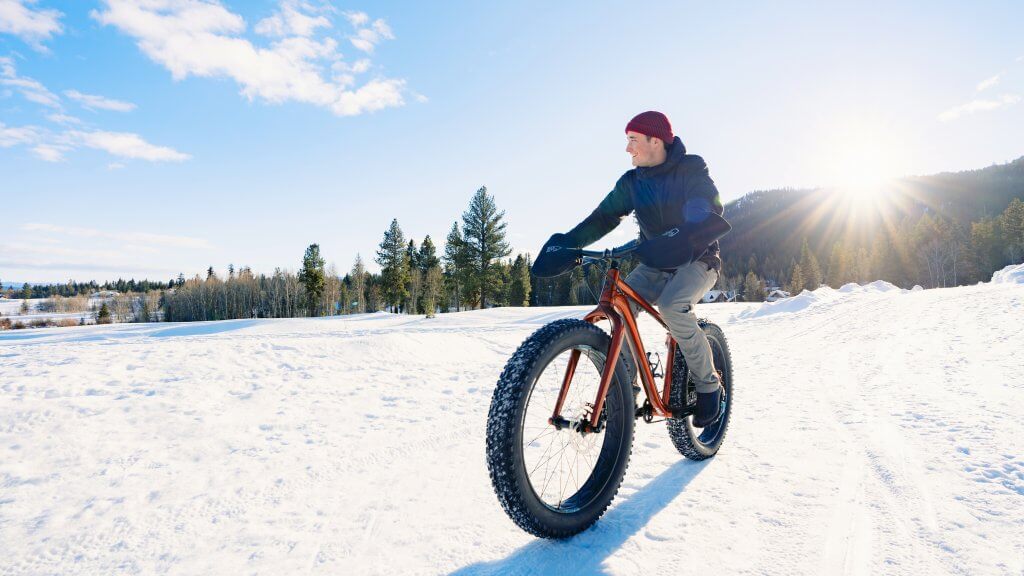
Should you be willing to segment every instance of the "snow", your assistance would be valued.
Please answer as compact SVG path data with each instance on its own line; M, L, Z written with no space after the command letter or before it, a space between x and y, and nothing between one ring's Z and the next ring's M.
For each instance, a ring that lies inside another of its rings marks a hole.
M324 319L243 320L184 324L128 324L0 332L0 574L168 573L173 574L540 574L658 574L673 566L698 574L1020 574L1024 567L1024 386L1019 353L1024 345L1024 285L995 282L968 287L904 292L881 284L810 291L772 304L708 304L696 309L723 327L733 352L736 392L731 430L718 457L701 463L685 461L673 448L663 424L638 424L631 463L616 501L594 528L566 542L538 541L519 530L505 515L493 494L484 461L486 415L495 381L516 346L537 328L558 318L582 316L589 308L492 309L426 318L380 314ZM647 318L641 327L653 349L662 341L661 331Z
M1024 284L1024 263L1020 264L1007 266L993 274L992 283L1011 283Z

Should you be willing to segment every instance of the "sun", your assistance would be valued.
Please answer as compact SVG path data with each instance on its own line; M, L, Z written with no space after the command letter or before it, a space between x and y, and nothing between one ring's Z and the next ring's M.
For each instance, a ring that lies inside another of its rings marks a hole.
M851 130L842 137L835 140L824 162L824 179L827 183L827 187L839 191L852 212L861 213L877 208L892 189L897 168L894 163L899 154L881 135L873 134L869 135L860 130Z

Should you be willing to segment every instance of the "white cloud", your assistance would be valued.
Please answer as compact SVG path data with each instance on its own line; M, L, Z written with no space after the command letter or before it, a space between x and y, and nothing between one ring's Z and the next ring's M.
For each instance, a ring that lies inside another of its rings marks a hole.
M258 22L255 28L255 32L262 35L276 37L294 36L309 37L315 34L318 28L328 28L332 27L330 20L323 16L314 16L304 13L302 9L308 10L311 8L294 0L286 0L281 6L280 10L272 16Z
M0 148L7 148L19 145L29 144L38 141L40 134L39 129L33 126L13 127L9 127L0 121Z
M77 125L82 123L82 121L76 117L57 112L46 115L46 118L52 122L66 125L73 124Z
M40 144L32 147L32 152L39 158L48 162L59 162L65 159L64 153L72 148L68 146L57 144Z
M359 27L365 24L368 18L364 18L358 19L362 24L354 24L358 20L350 18L350 22L357 27L356 35L350 38L350 42L358 49L367 53L372 53L375 46L385 39L394 39L394 36L390 28L383 19L376 19L370 27ZM360 17L367 15L360 13Z
M414 96L416 100L416 101L421 103L425 103L429 102L429 98L422 94L418 94L418 93Z
M988 100L984 99L976 99L968 103L953 107L939 114L938 119L944 122L951 121L966 115L1003 108L1015 104L1021 100L1020 96L1011 94L1004 94L995 99Z
M300 19L301 23L289 22L285 15L290 6L298 10L299 4L286 0L280 13L256 25L266 34L293 33L264 47L256 45L242 36L245 30L245 20L212 0L104 0L105 8L91 14L102 24L111 26L136 39L138 47L151 59L167 68L177 81L190 76L232 79L239 84L242 96L272 103L292 101L307 103L325 108L339 115L356 115L388 107L403 105L404 80L376 79L355 90L350 89L355 79L345 75L331 80L323 73L342 59L332 38L315 39L302 34L311 34L326 26ZM391 33L384 22L370 30L380 39Z
M112 111L127 112L135 109L136 105L132 103L108 98L102 96L86 94L73 90L66 90L63 94L72 100L79 102L85 108L91 110L99 109Z
M62 32L62 27L59 20L62 15L58 10L46 10L32 9L37 0L0 0L0 33L12 34L19 37L39 51L47 52L41 43Z
M0 57L0 85L8 86L20 93L25 99L50 108L61 109L60 98L51 92L44 86L36 80L18 75L13 60L9 57Z
M0 147L10 147L18 145L31 146L32 153L43 160L51 162L63 161L66 153L85 147L103 150L117 157L155 161L183 161L189 159L189 155L167 147L150 144L137 134L125 132L111 132L99 130L66 130L62 132L55 132L33 126L17 127L7 127L0 122ZM82 123L78 119L63 113L59 97L48 90L40 83L32 79L18 76L13 61L7 57L0 57L0 85L10 86L22 93L26 99L56 110L46 116L52 122L64 125ZM83 106L125 111L133 109L133 104L69 90L65 93L69 98L82 102Z
M82 146L105 151L115 156L132 159L139 159L151 161L179 161L189 160L191 156L167 147L153 145L147 142L138 135L133 133L100 131L70 131L65 134L72 142Z
M1001 73L993 76L982 81L977 85L976 90L980 92L998 84L1000 80Z
M107 169L113 171L122 169L126 167L123 163L115 162L107 164Z
M70 227L41 223L27 223L20 227L25 231L53 233L81 238L101 239L114 240L140 246L159 246L179 248L205 248L210 246L206 239L181 236L164 235L140 232L110 232L112 231L80 227Z
M353 27L360 27L365 25L369 21L369 17L366 13L362 12L346 12L345 15L348 20Z

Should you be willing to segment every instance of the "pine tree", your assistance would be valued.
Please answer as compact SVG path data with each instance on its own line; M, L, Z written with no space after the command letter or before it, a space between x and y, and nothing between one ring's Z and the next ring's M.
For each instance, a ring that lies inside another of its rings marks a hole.
M367 311L366 298L366 274L364 265L360 255L357 255L350 274L352 295L356 304L355 309L355 313L363 313Z
M794 260L791 265L790 283L787 287L787 290L790 294L795 295L799 294L804 289L805 283L805 278L802 270L800 264Z
M430 236L426 235L420 247L417 258L417 264L421 271L425 272L432 267L440 265L440 262L436 254L436 248Z
M744 296L744 300L748 302L760 302L765 300L765 292L763 284L759 278L755 275L753 271L749 271L745 277L743 290Z
M825 283L832 287L837 288L848 282L848 266L845 252L841 243L837 242L833 245Z
M1000 217L1003 236L1004 249L1011 265L1024 261L1024 203L1018 198L1014 198Z
M112 318L111 313L108 307L106 302L103 302L101 307L97 315L96 322L98 324L108 324L112 323Z
M443 275L439 264L436 263L427 269L424 275L424 306L427 317L430 318L434 317L437 306L437 302L443 290Z
M393 312L399 312L400 307L407 295L407 284L409 276L409 265L404 235L398 223L394 218L379 246L376 261L381 267L381 290L385 305L390 305Z
M500 272L494 267L494 261L510 254L511 250L505 239L504 211L499 212L492 196L487 193L486 187L481 187L474 195L467 211L462 215L464 240L468 254L468 262L473 272L473 282L470 288L474 294L481 308L486 307L489 298L497 293L500 281Z
M319 245L314 243L308 246L304 254L302 267L297 278L304 287L309 317L316 316L317 306L323 294L325 283L324 260L320 254Z
M531 289L530 272L527 258L520 254L518 254L512 266L508 302L510 306L529 306Z
M419 260L419 253L414 239L410 238L406 249L406 256L409 267L409 272L406 283L407 293L407 302L405 308L405 312L413 314L419 313L420 298L422 289L423 273L420 267Z
M809 290L815 290L821 285L822 277L817 259L809 247L807 239L805 237L801 250L800 270L804 279L803 287Z
M468 259L468 251L456 221L452 227L446 239L446 245L443 259L447 282L451 289L456 311L460 311L462 306L464 290L471 275L471 270Z

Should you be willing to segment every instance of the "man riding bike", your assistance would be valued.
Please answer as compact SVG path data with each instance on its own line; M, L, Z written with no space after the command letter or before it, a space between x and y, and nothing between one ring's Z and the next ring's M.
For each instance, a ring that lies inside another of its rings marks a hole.
M717 282L722 266L717 239L722 234L723 206L703 158L688 154L681 140L674 135L668 118L660 112L648 111L635 116L626 126L627 147L634 168L619 178L614 188L586 219L567 233L553 235L542 250L542 254L553 247L585 247L612 231L630 212L635 212L642 243L637 251L641 264L626 278L626 283L647 301L656 304L681 350L698 394L693 426L704 427L718 419L721 397L721 381L713 363L711 349L693 311L694 306Z

